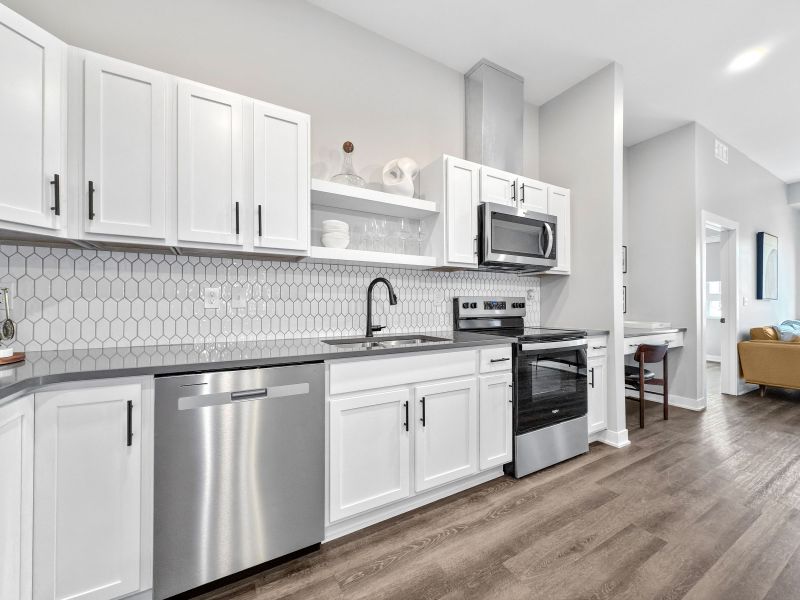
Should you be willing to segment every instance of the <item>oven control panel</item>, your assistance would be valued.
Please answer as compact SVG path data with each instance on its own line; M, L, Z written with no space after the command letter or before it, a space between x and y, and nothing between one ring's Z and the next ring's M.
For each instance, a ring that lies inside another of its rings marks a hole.
M454 299L454 311L457 318L484 317L524 317L526 313L526 301L524 297L458 297Z

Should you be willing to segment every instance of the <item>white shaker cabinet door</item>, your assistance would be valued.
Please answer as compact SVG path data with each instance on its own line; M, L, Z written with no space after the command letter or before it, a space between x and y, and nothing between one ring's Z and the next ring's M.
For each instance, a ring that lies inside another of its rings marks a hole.
M480 376L479 413L479 441L480 465L481 470L505 464L512 461L512 377L511 372L494 375Z
M477 266L477 208L479 204L479 173L480 165L452 157L446 157L446 222L447 226L446 245L447 263Z
M34 598L44 600L108 600L140 591L142 482L142 391L140 385L130 384L41 393L36 395L35 487L34 566Z
M480 201L501 204L509 206L516 206L516 194L517 176L511 173L485 166L480 166Z
M588 414L589 434L607 429L607 356L602 356L590 357L587 362L588 408Z
M34 440L34 400L32 395L12 401L0 407L0 598L30 600L32 591L33 484Z
M61 228L66 205L63 195L67 184L61 170L62 158L62 81L66 48L61 41L5 7L0 5L0 149L0 226L17 224L52 230ZM62 197L56 198L57 190Z
M87 233L127 236L164 240L166 233L166 172L167 162L166 139L166 75L146 68L94 54L88 54L84 64L85 190L88 195L84 217L84 228Z
M333 522L408 497L410 488L410 394L407 387L333 400L330 402L329 501L330 521Z
M548 187L545 183L525 177L519 177L517 184L518 188L517 192L517 196L519 200L518 206L526 211L548 214Z
M241 245L244 210L242 192L243 188L242 161L243 157L242 138L242 96L183 80L178 83L178 240L203 244Z
M254 189L254 247L272 250L284 254L307 254L309 249L310 179L309 146L309 119L308 115L266 103L255 101L254 106Z
M552 186L548 186L547 213L557 217L556 230L556 244L557 264L555 268L551 269L548 273L559 274L569 274L571 267L571 194L569 189Z
M477 441L477 391L476 378L470 378L416 386L414 390L415 412L415 469L416 491L420 492L478 472Z

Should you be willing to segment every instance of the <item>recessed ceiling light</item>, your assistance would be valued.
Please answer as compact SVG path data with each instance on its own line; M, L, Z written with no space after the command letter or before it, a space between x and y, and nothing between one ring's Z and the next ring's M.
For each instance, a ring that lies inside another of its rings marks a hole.
M750 68L757 64L767 53L769 51L764 47L756 47L743 52L734 58L728 66L728 70L732 72L739 72Z

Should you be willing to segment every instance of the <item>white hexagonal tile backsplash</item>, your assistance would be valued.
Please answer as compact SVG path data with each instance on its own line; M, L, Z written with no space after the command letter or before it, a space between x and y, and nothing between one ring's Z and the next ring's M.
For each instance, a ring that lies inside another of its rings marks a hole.
M464 272L445 273L365 266L278 262L5 245L0 246L0 282L13 282L17 292L12 304L12 315L19 326L14 346L25 351L234 341L362 334L365 324L367 284L379 274L391 280L399 299L397 306L389 307L385 286L376 287L375 322L386 325L388 333L449 329L452 325L452 297L464 295L528 296L527 325L539 324L539 279L496 273ZM204 309L203 288L221 287L222 301L220 309ZM245 308L231 307L233 287L241 286L245 300Z

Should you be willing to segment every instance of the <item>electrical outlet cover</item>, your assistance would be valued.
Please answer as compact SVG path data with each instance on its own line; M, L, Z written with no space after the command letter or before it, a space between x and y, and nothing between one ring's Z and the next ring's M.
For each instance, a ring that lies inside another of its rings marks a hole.
M219 287L203 287L204 307L207 309L219 309L221 305L221 291Z

